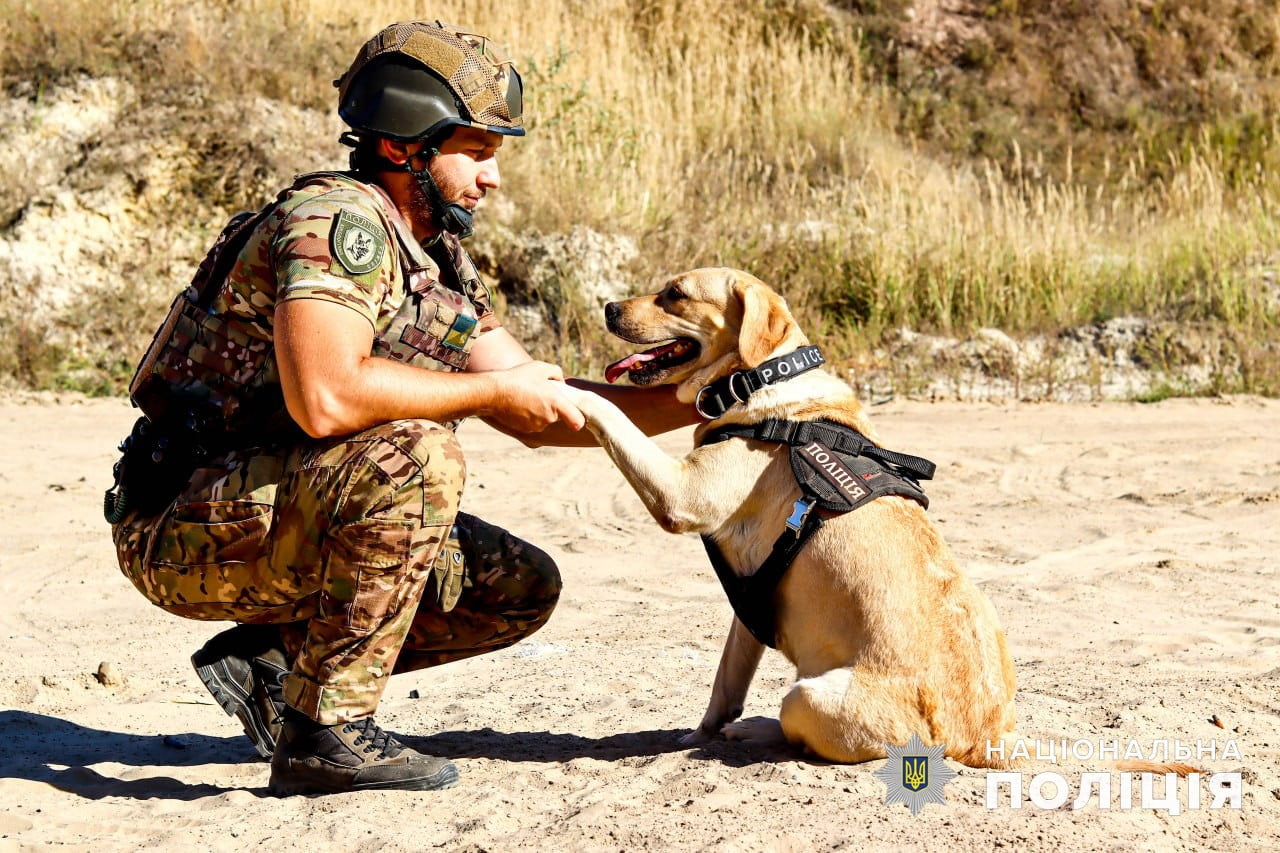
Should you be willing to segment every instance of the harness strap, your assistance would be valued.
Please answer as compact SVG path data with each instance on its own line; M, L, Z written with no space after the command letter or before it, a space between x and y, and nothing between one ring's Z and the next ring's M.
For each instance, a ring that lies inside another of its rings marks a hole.
M776 618L775 593L783 577L809 538L823 526L823 520L811 505L797 500L797 512L804 506L804 519L798 529L789 525L775 542L770 554L751 576L740 576L735 573L712 537L704 534L701 538L707 554L738 619L761 644L776 649Z
M704 445L739 437L790 446L793 472L802 495L766 560L751 575L737 575L712 537L703 535L702 542L738 619L760 643L776 649L776 593L778 585L806 542L824 524L817 507L844 514L878 498L891 495L909 498L928 508L928 499L918 485L917 479L932 479L936 466L929 460L880 448L852 427L829 420L796 422L778 419L769 419L753 424L729 424L710 431L701 440ZM816 462L797 463L798 458L804 459L811 450ZM817 469L835 469L817 477ZM851 457L840 461L836 452Z
M447 288L465 296L467 295L458 271L442 239L438 239L425 249L427 254L436 264L440 271L441 281Z
M915 480L931 480L936 470L936 464L924 458L885 449L873 444L854 429L828 420L808 421L792 421L777 419L768 419L754 424L730 424L711 431L704 437L703 444L709 444L725 440L731 437L740 437L795 446L817 441L835 450L855 455L865 456L901 469L903 473Z
M203 310L208 311L226 278L254 230L271 213L275 206L273 202L255 213L243 210L230 220L222 233L223 245L209 255L199 267L191 286L194 291L192 301Z

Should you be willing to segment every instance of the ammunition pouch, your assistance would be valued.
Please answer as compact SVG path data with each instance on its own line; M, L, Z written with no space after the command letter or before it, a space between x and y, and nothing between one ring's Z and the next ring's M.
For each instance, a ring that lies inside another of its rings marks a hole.
M271 204L257 213L241 212L228 221L197 270L190 285L174 299L166 316L143 357L129 386L131 400L156 425L184 427L194 419L192 428L203 434L236 432L237 427L261 429L263 418L283 410L283 396L269 374L273 347L269 333L260 331L236 316L215 314L210 310L220 288L254 228L271 212Z
M130 513L135 511L144 516L152 515L163 509L179 495L188 483L194 470L212 455L213 450L201 443L198 433L191 423L175 423L162 426L154 424L144 416L136 421L130 434L118 445L122 456L113 466L114 486L104 494L104 517L109 524L118 524Z

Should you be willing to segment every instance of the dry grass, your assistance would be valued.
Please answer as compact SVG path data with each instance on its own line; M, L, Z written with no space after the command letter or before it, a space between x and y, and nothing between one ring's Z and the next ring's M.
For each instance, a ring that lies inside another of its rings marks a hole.
M1263 262L1276 242L1275 210L1280 188L1263 164L1278 152L1274 123L1254 118L1248 149L1224 147L1211 127L1152 169L1138 149L1116 152L1108 162L1024 158L1014 143L1000 159L941 160L900 135L901 93L879 83L883 69L865 69L856 18L832 17L816 1L755 0L730 5L714 0L544 0L534 12L501 0L339 3L334 0L249 0L190 3L162 0L0 0L1 73L10 88L19 81L53 84L78 74L122 76L146 93L178 90L195 93L196 106L258 95L316 109L331 109L336 78L364 38L389 21L414 16L439 17L489 33L511 46L526 78L529 136L503 149L505 192L516 203L520 226L550 233L577 224L636 237L644 250L633 271L641 281L698 265L741 265L778 286L836 356L853 358L898 326L961 333L986 325L1017 332L1046 331L1132 313L1220 323L1243 341L1274 340L1277 321L1249 270ZM1245 372L1240 389L1279 393L1275 370L1263 364ZM599 342L570 337L552 350L588 352L584 367L596 361ZM591 336L589 321L566 325L576 338ZM227 207L254 205L261 199L231 198Z

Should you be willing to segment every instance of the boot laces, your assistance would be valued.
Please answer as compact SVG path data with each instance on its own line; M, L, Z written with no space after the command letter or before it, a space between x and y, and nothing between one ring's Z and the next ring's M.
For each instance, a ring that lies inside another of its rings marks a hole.
M378 758L393 758L403 750L403 745L398 742L391 733L383 730L378 726L372 717L367 717L360 721L349 723L344 726L344 731L361 733L353 740L356 746L366 744L362 752L369 753L378 752Z

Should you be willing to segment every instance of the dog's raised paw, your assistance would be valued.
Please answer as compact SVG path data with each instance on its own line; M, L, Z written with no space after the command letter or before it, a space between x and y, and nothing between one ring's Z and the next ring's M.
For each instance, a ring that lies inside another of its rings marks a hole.
M761 744L783 743L786 739L779 721L773 718L759 717L752 717L727 723L720 730L726 739Z

